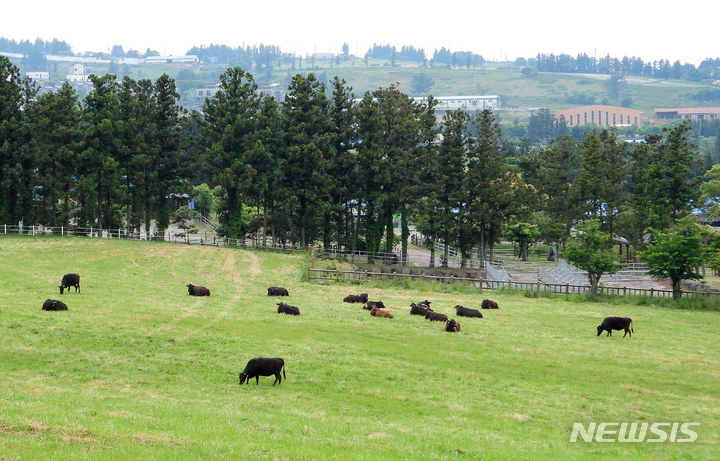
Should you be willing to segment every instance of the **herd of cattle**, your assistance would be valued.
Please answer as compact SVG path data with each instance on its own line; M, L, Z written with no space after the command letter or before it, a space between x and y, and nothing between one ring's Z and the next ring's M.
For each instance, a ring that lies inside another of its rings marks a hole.
M248 383L254 376L258 385L260 376L275 376L274 384L282 382L281 372L285 377L284 362L282 358L260 358L252 358L247 364L243 372L239 373L239 384ZM427 300L410 304L410 315L419 315L430 321L444 322L444 332L461 332L461 324L454 319L450 319L444 314L433 311L430 307L431 302ZM382 301L369 301L367 293L348 295L342 300L347 303L363 303L362 308L369 311L373 317L394 318L393 314L386 308ZM625 317L607 317L597 329L598 337L604 331L608 331L607 336L612 336L612 330L625 330L623 338L634 333L632 326L632 319ZM80 292L80 274L65 274L59 286L61 296L65 290L75 286L75 293ZM478 310L456 305L455 308L457 317L483 318L483 314ZM43 303L42 310L49 311L68 311L68 306L61 301L48 299ZM192 296L210 296L210 290L202 286L187 284L188 294ZM300 309L280 301L277 310L278 314L300 315ZM267 296L289 296L289 291L282 287L268 287ZM499 309L497 302L485 298L481 304L481 309Z

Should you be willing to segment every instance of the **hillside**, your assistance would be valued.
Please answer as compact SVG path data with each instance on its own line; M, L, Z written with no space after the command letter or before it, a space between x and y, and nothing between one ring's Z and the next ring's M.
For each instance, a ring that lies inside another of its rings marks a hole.
M270 73L254 71L256 81L266 83L279 83L285 87L290 83L291 76L300 71L323 75L329 82L336 75L344 79L354 90L357 97L362 97L366 92L398 82L402 91L413 96L427 96L413 93L411 83L414 76L424 73L434 81L429 93L435 96L478 95L500 95L505 107L529 109L543 107L557 110L584 105L567 100L581 101L592 97L598 104L607 98L610 105L620 105L620 101L610 96L605 85L610 75L588 74L538 73L528 78L520 72L521 67L511 63L488 62L482 67L476 69L437 67L419 67L417 63L399 62L397 67L391 67L388 62L357 59L343 63L338 67L325 60L318 60L310 71L305 64L302 69L292 69L288 63ZM714 105L700 103L690 97L701 90L718 87L711 85L711 81L695 82L680 80L668 80L638 76L627 76L622 98L632 98L632 108L640 110L649 118L653 116L655 107L700 107ZM209 65L191 66L154 64L156 65L134 65L119 69L121 74L125 73L134 79L149 78L154 79L165 73L176 79L179 87L184 91L184 96L188 96L191 88L201 87L206 83L218 81L218 77L229 65ZM65 79L68 63L48 62L51 82ZM530 114L526 111L513 111L502 115L507 121L517 116L524 122ZM103 74L108 72L108 64L92 64L92 73ZM23 70L21 60L13 57L12 62Z
M0 394L0 459L274 459L375 460L431 459L554 460L601 459L715 459L720 419L718 341L720 313L659 307L646 303L588 303L577 300L532 298L516 293L484 293L455 286L318 284L302 281L307 257L301 254L280 254L168 244L95 239L12 237L0 238ZM626 443L568 442L574 422L700 422L696 443ZM501 305L482 319L460 319L461 333L445 333L440 325L408 314L409 302L430 299L435 310L453 316L455 304L476 308L489 296ZM273 387L271 377L239 387L237 374L250 358L260 356L285 358L287 379ZM633 338L596 336L596 326L608 315L630 316L635 320ZM382 299L396 318L373 318L358 305L340 302L346 294L368 292L372 300ZM301 309L299 318L276 314L277 298L266 297L266 286L288 287L291 297L281 299ZM59 295L57 286L64 272L81 273L81 292ZM46 298L60 299L69 305L68 312L46 312L39 309ZM213 291L209 298L188 297L185 284L203 284Z

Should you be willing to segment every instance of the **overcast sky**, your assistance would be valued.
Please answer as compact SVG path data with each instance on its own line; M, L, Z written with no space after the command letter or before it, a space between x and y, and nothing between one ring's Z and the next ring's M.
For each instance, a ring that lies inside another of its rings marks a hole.
M29 2L9 1L0 5L0 36L17 40L40 38L66 40L75 51L108 51L114 44L143 52L149 48L166 55L183 55L193 46L223 44L233 47L262 44L279 46L282 51L303 55L316 51L339 53L343 43L348 43L351 53L361 55L374 43L394 45L398 50L406 44L427 50L429 56L442 47L455 51L471 51L492 60L534 57L538 53L566 53L574 56L582 52L599 57L609 54L614 57L636 56L648 61L663 59L699 64L703 59L720 57L720 46L716 36L718 0L699 0L687 3L614 0L583 2L576 0L513 0L498 2L470 0L420 1L365 0L356 2L280 0L266 2L234 0L210 0L190 2L157 0L89 1L34 0Z

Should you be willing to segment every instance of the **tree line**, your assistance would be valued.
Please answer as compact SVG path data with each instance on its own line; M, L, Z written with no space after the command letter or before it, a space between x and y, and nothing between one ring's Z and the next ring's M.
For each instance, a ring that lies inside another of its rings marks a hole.
M545 72L618 74L637 75L666 79L674 79L695 80L708 79L717 74L720 67L720 59L704 59L699 66L689 63L682 63L678 60L671 64L669 60L646 61L636 56L619 58L608 55L598 58L592 57L583 52L573 56L566 54L552 54L538 53L534 59L534 64L538 71Z
M585 133L580 142L567 135L556 136L548 145L521 157L506 157L498 118L488 109L473 114L451 110L438 122L433 98L417 103L393 85L372 91L357 99L345 81L335 76L328 88L311 73L294 75L283 102L260 94L253 75L238 67L229 68L220 76L220 92L206 101L202 112L187 113L178 104L174 81L165 74L155 81L92 75L93 90L81 102L68 83L58 92L36 96L35 89L5 57L0 57L0 220L57 226L71 224L104 228L149 229L154 218L160 231L170 224L168 201L171 193L191 192L193 185L205 184L216 191L221 233L234 239L252 235L263 241L292 242L304 246L313 243L371 252L392 251L396 247L395 220L399 220L402 253L407 254L410 222L431 241L441 240L460 249L464 265L475 249L481 259L504 237L516 241L524 252L537 241L563 245L577 222L597 218L607 235L624 237L634 245L644 246L648 229L667 229L699 205L701 180L693 171L696 156L687 140L688 124L668 128L662 135L648 135L645 143L633 147L619 140L615 132L607 129Z

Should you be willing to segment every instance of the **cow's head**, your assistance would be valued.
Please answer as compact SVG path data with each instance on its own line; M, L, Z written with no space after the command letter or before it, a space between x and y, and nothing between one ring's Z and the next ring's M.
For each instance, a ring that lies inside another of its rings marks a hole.
M597 327L597 332L598 330L597 336L600 336L601 334L604 330L602 325L601 325Z
M193 284L190 284L186 285L188 289L188 291L191 295L192 294L194 286Z
M240 385L244 384L246 380L249 384L249 379L247 379L248 376L246 373L242 372L240 373L239 374L239 383Z
M60 294L64 294L63 293L65 287L62 285L60 285L59 284Z

